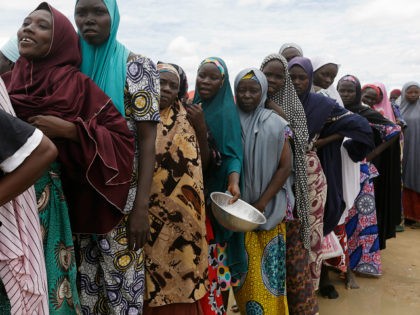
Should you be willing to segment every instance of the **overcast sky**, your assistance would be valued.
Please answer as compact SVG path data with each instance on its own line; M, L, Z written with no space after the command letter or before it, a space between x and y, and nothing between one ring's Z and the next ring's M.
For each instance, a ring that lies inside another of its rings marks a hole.
M121 19L118 38L132 51L148 56L156 62L159 60L178 64L184 68L189 78L190 90L194 87L197 68L201 60L209 56L219 56L226 61L232 80L241 69L252 66L259 67L264 56L277 51L284 42L295 42L301 45L307 57L326 54L333 55L341 62L341 67L337 79L347 73L355 74L364 83L382 81L389 89L402 86L406 82L412 80L420 81L420 0L211 0L119 0ZM0 15L0 45L16 32L26 15L38 5L41 1L25 0L2 0ZM64 13L73 23L73 11L75 0L50 0L50 4Z

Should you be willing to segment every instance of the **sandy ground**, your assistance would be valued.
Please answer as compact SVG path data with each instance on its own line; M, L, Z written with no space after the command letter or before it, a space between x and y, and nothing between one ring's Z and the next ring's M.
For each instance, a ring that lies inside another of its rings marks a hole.
M379 278L355 277L361 289L351 290L345 289L343 281L331 271L330 275L340 295L338 299L334 300L328 300L319 296L320 315L420 315L420 229L413 229L406 227L405 231L401 233L397 233L397 238L391 239L387 241L387 248L382 253L383 275ZM233 313L229 311L229 315L237 315L240 313ZM232 296L231 298L230 304L235 303Z

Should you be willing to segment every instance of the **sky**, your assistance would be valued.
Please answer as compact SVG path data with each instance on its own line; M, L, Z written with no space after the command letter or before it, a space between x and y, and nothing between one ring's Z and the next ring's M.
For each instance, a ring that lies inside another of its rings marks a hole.
M336 81L345 74L354 74L364 83L383 82L388 89L399 88L407 81L420 81L420 1L416 0L214 0L118 0L121 18L118 39L132 51L150 57L154 62L161 61L175 63L181 66L187 73L190 89L194 89L196 74L200 61L209 56L218 56L225 60L232 81L240 70L250 67L259 67L265 56L278 51L281 45L286 42L296 42L303 48L305 57L332 55L341 65ZM2 1L0 15L0 45L6 42L9 37L16 33L26 15L38 5L41 1L26 0ZM74 24L73 13L75 0L49 0L50 4L65 14Z

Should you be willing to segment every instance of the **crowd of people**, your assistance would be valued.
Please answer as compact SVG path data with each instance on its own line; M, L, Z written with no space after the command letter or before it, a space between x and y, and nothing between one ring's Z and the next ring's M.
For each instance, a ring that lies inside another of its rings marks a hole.
M245 68L236 75L232 89L227 65L220 57L207 57L198 66L194 91L188 91L187 77L181 65L153 60L131 51L116 39L120 18L116 0L77 0L74 13L78 34L71 23L59 10L44 2L27 15L15 36L1 48L0 63L0 314L73 314L226 315L230 291L234 293L236 303L231 310L245 314L319 314L317 298L338 298L338 292L328 278L331 269L341 273L348 289L358 288L357 276L380 277L382 273L381 253L386 247L386 241L409 224L419 228L420 216L420 137L420 83L411 81L388 95L383 83L361 83L354 74L345 75L334 84L340 65L330 56L307 58L299 44L288 43L262 60L260 68ZM236 232L225 228L211 213L211 192L229 192L232 204L241 198L263 213L267 222L251 232Z

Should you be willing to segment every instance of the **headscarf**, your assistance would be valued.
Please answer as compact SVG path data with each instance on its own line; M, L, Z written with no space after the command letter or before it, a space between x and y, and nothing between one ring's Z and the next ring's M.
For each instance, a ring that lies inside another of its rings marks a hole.
M337 66L337 69L339 69L341 65L338 62L333 56L316 56L312 58L311 59L312 64L313 68L314 73L315 72L322 67L328 64L332 64ZM344 105L338 92L333 83L326 89L322 89L317 93L321 93L328 97L329 97L337 101L340 106L344 107Z
M178 74L180 78L180 85L179 89L178 98L180 100L184 99L187 100L188 98L188 82L186 74L182 67L179 67L181 66L175 64L171 64L178 72Z
M125 117L124 102L124 90L126 79L126 67L127 61L130 51L116 39L119 25L120 17L118 7L116 0L102 0L108 10L111 20L110 34L108 40L100 46L94 46L89 44L79 35L82 55L81 71L93 80L111 99L120 113Z
M208 63L212 63L216 65L224 78L222 86L214 97L210 100L202 100L196 88L193 104L202 103L206 123L214 138L218 149L221 153L223 157L222 165L206 184L209 192L218 191L225 191L227 182L227 176L233 172L241 173L242 163L242 152L240 124L238 112L234 100L229 80L228 70L224 62L221 58L211 57L204 60L200 65L200 67Z
M179 85L180 83L180 77L178 72L176 68L171 64L160 62L158 62L157 65L157 70L160 72L158 73L167 72L174 74L177 77Z
M25 120L36 115L50 115L59 117L75 124L80 138L79 145L70 141L55 141L59 151L59 158L63 166L63 181L74 185L66 195L71 209L73 232L89 233L94 230L99 233L108 232L121 218L125 205L129 188L134 154L133 134L129 131L125 120L114 107L109 97L91 80L79 71L81 58L78 46L78 38L70 21L60 12L44 2L35 9L46 9L51 12L53 21L53 37L49 51L43 59L31 60L21 57L17 60L14 70L8 73L8 92L18 117ZM80 196L69 197L75 190L85 186L86 194L98 196L98 203L92 208L77 203L85 203Z
M401 113L407 124L407 127L404 134L405 146L404 144L403 165L403 178L404 186L417 192L420 193L420 177L418 174L420 167L420 160L418 156L420 151L420 99L414 104L408 102L405 97L406 92L409 87L416 86L420 89L420 84L417 82L411 81L403 85L401 103Z
M377 104L373 105L372 109L373 108L385 116L384 117L388 119L394 123L396 122L395 116L392 108L391 103L389 100L386 89L384 84L378 82L371 84L367 84L363 86L362 91L363 91L367 88L371 88L375 90L378 96L382 95L382 101Z
M280 159L285 141L285 134L284 130L287 126L287 122L277 114L271 110L265 109L265 103L267 96L268 85L266 77L260 70L254 68L250 68L241 71L235 78L235 92L239 83L247 74L251 73L255 76L251 79L258 81L262 94L258 107L250 113L243 112L239 109L242 132L242 138L244 150L244 187L242 197L245 201L252 203L256 202L266 190L278 168ZM263 230L270 230L277 226L284 218L289 201L292 208L294 207L294 195L292 189L292 185L294 176L289 176L282 188L270 201L264 209L264 214L267 219L267 223L258 227Z
M17 36L13 36L2 46L0 50L6 58L15 63L18 58L20 57L19 53L17 40Z
M305 111L306 116L309 135L309 141L318 133L319 133L330 115L332 111L335 101L324 96L319 94L311 93L312 88L313 76L313 70L311 62L308 58L302 57L294 57L288 64L288 70L295 66L299 66L308 74L309 83L307 88L303 95L298 96L302 104Z
M279 50L279 54L281 54L288 48L293 48L297 49L300 53L300 56L303 56L303 51L301 47L298 44L290 42L291 43L286 43L281 46Z
M319 94L312 93L311 89L313 74L311 61L307 58L301 57L295 57L289 63L289 69L295 66L299 66L306 72L310 83L304 93L298 97L302 102L307 117L310 140L319 133L321 138L324 138L337 133L351 139L344 142L343 145L346 148L351 159L355 162L362 160L373 148L372 131L367 121L363 118L357 115L353 115L348 111L340 106L332 99ZM327 198L326 204L324 210L324 235L329 234L338 223L345 208L343 194L341 152L341 142L334 141L317 151L328 183Z
M216 143L218 151L222 154L222 162L219 167L209 170L205 179L205 186L207 194L216 191L220 191L224 192L226 190L229 174L236 172L241 174L243 157L241 134L241 126L238 112L234 100L229 80L228 70L225 63L221 58L215 57L210 57L202 61L200 67L208 63L212 63L217 66L224 79L221 87L215 96L210 100L202 100L196 88L193 103L197 104L201 102L206 123ZM216 243L228 242L228 266L230 267L233 278L237 279L247 271L247 267L244 243L244 234L230 231L225 229L214 220L212 220L212 224L214 231Z
M289 74L287 61L281 54L271 54L264 58L260 68L262 70L270 61L277 60L281 62L284 68L285 86L273 95L268 97L282 108L286 115L287 120L293 131L293 149L295 165L295 174L296 178L295 185L296 208L297 214L302 225L301 230L303 242L306 248L310 249L310 228L308 219L309 217L309 205L307 185L306 154L306 150L309 138L306 118L304 109L297 95Z
M394 95L395 96L398 98L401 94L401 90L399 89L393 89L390 93L390 97Z

